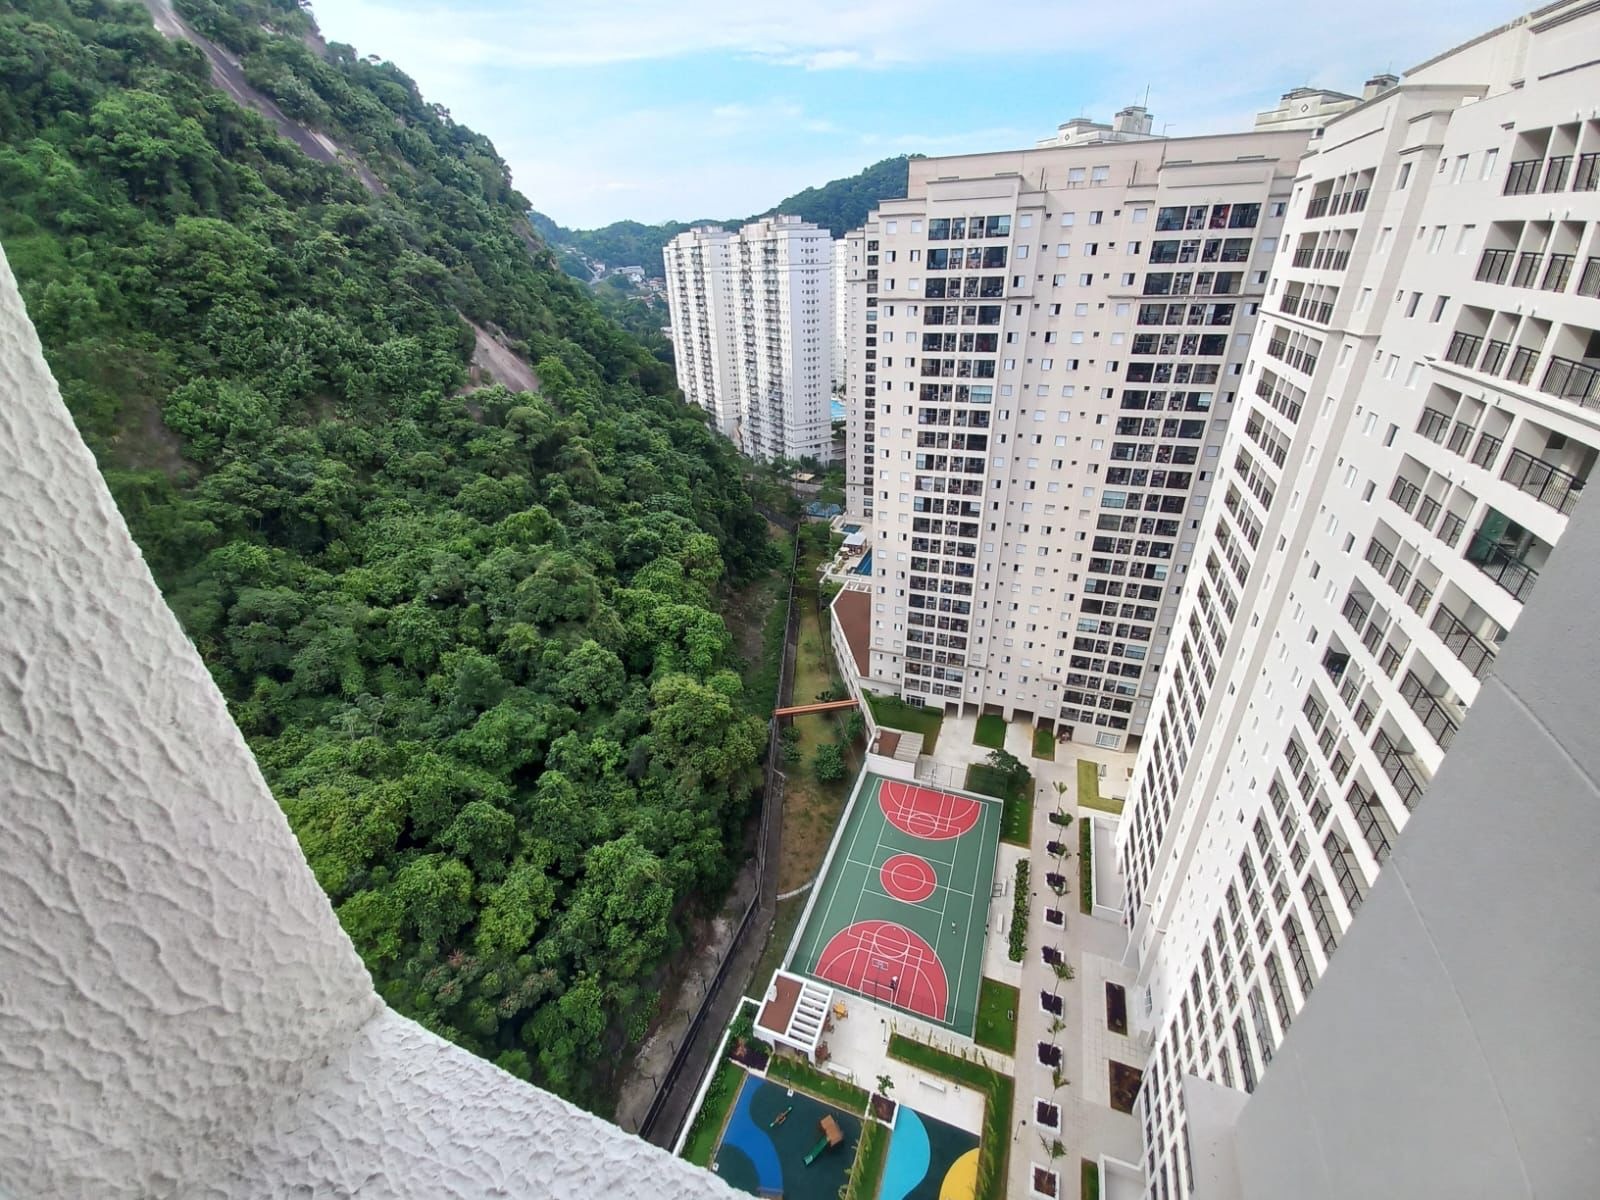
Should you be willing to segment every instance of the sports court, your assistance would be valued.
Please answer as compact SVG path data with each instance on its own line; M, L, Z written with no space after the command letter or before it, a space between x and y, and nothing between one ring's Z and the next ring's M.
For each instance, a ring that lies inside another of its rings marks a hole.
M896 1006L967 1036L974 1034L985 928L998 843L1001 802L868 774L862 778L791 956L790 969L883 1003Z

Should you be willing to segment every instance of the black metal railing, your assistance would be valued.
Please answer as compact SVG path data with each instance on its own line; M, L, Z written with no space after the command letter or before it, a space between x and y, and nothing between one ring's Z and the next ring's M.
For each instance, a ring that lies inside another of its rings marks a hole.
M1449 430L1451 419L1446 412L1426 406L1417 430L1419 435L1436 444L1440 443Z
M1540 251L1524 251L1519 254L1509 282L1514 287L1530 288L1534 286L1543 256Z
M1408 811L1414 810L1421 798L1427 781L1424 773L1418 770L1410 753L1400 749L1381 728L1374 738L1373 747L1381 766L1397 790Z
M1308 203L1306 213L1307 218L1314 218L1322 216L1327 213L1332 197L1328 195L1313 197Z
M1491 375L1499 375L1502 367L1510 352L1510 346L1508 341L1500 340L1489 341L1477 368L1480 372Z
M1586 481L1570 472L1520 450L1514 449L1500 477L1564 515L1571 515Z
M1424 497L1419 503L1415 514L1416 518L1425 528L1432 529L1442 509L1442 505L1440 501L1432 497Z
M1507 381L1525 385L1530 381L1540 351L1531 347L1521 346L1514 351L1510 366L1506 373Z
M1576 291L1580 295L1592 298L1600 298L1600 257L1589 256L1586 261L1577 286Z
M1546 161L1543 182L1540 190L1547 193L1560 191L1566 188L1572 162L1572 155L1553 156Z
M1536 191L1540 175L1541 159L1529 159L1515 161L1510 164L1505 185L1502 194L1511 195L1531 194Z
M1421 487L1402 477L1397 477L1392 484L1389 499L1408 514L1413 511L1421 494Z
M1600 187L1600 153L1588 153L1579 156L1578 162L1572 185L1574 191L1593 191Z
M1548 257L1543 275L1539 286L1541 290L1554 291L1564 291L1570 279L1575 256L1571 254L1553 254Z
M1492 664L1496 654L1495 647L1484 640L1461 621L1457 615L1442 604L1434 615L1429 627L1468 670L1478 679L1482 679Z
M1596 366L1557 356L1551 359L1540 385L1540 390L1563 399L1572 400L1585 407L1600 407L1600 370Z
M1445 355L1446 360L1457 365L1471 367L1476 360L1482 347L1483 337L1476 335L1471 335L1458 331L1453 333Z
M1505 282L1515 256L1515 251L1511 249L1487 249L1482 252L1475 276L1476 281L1500 284Z
M1475 537L1467 552L1467 558L1492 580L1520 602L1524 602L1537 582L1539 572L1497 542L1481 535Z
M1444 544L1452 548L1458 544L1465 527L1465 519L1457 514L1452 513L1447 515L1438 527L1437 535Z
M1504 440L1484 432L1480 435L1472 453L1470 460L1473 464L1485 469L1490 469L1498 456Z
M1442 750L1448 750L1459 727L1458 721L1454 714L1444 706L1440 698L1432 693L1415 673L1407 670L1400 686L1401 694L1430 735Z

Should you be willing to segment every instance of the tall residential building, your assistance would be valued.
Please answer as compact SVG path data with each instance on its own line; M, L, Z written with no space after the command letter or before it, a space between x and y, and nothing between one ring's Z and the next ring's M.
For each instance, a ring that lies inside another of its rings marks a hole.
M826 460L832 455L830 408L833 370L834 303L833 241L828 232L793 216L777 215L750 223L734 234L715 226L698 226L675 237L663 250L672 333L680 384L687 398L712 414L719 429L751 457Z
M848 318L846 302L848 291L845 285L846 245L844 239L835 239L832 246L832 327L833 331L830 359L830 386L834 394L840 393L844 385L846 369L846 348L848 344Z
M738 343L740 296L737 235L715 226L698 226L675 237L662 249L677 381L687 400L711 413L715 427L727 438L734 439L739 425L737 379L740 350Z
M1117 749L1140 732L1231 415L1305 131L1100 143L911 162L907 198L884 202L850 243L846 285L859 290L860 324L849 340L847 372L852 513L871 518L873 606L865 687L922 703L1033 719L1061 735Z
M1415 68L1402 82L1333 119L1311 143L1298 177L1217 479L1194 557L1197 579L1180 601L1119 838L1132 962L1143 989L1135 1012L1151 1050L1140 1099L1150 1197L1190 1196L1195 1172L1183 1099L1186 1076L1252 1092L1341 944L1416 809L1458 738L1459 729L1582 493L1600 448L1600 122L1595 104L1600 13L1571 2L1544 9ZM1516 795L1505 795L1508 829L1480 834L1515 838ZM1483 945L1484 970L1494 970L1495 946Z
M875 327L869 347L866 327L869 304L866 270L866 231L852 231L836 244L841 266L836 276L843 290L838 305L844 332L844 366L841 393L846 412L845 467L846 513L860 521L872 516L874 491L870 483L876 452L876 378L877 336ZM871 309L875 326L877 312L873 295Z

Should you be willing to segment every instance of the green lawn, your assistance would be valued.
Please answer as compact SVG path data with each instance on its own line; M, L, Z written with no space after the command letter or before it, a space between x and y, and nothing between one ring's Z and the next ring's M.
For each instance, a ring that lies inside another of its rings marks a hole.
M1092 913L1093 903L1093 850L1092 821L1082 819L1079 823L1080 883L1080 912L1087 915Z
M890 728L922 733L924 739L922 753L932 754L944 716L942 709L926 708L912 705L896 697L878 695L868 692L865 696L877 724Z
M1080 759L1078 763L1078 802L1080 806L1119 815L1123 812L1123 800L1101 797L1098 784L1099 764L1090 760Z
M974 744L991 749L1003 749L1005 743L1006 723L1002 717L996 714L985 714L978 717L973 738Z
M1056 739L1054 733L1047 729L1041 727L1035 729L1033 741L1033 757L1054 761L1056 748Z
M1014 788L1007 788L1004 774L985 763L970 764L963 785L965 790L1002 799L1003 803L1000 837L1003 842L1024 847L1031 845L1033 798L1033 780L1031 773Z
M1010 1143L1014 1082L1011 1077L992 1070L975 1061L959 1058L895 1033L890 1036L889 1056L982 1092L986 1098L980 1145L980 1156L976 1192L977 1200L1004 1200L1006 1189L1006 1159Z
M775 1055L769 1063L767 1070L768 1078L808 1092L817 1097L835 1104L853 1114L864 1113L869 1095L865 1090L835 1076L821 1072L793 1058Z
M732 1060L724 1059L717 1068L716 1074L691 1128L691 1133L684 1147L683 1156L686 1160L699 1166L709 1168L724 1125L745 1077L744 1071Z
M846 1200L873 1200L878 1195L890 1140L890 1130L874 1120L863 1120L856 1156L844 1195Z
M1016 1039L1016 1015L1019 1005L1019 990L1013 986L986 977L981 980L975 1039L979 1045L1010 1055L1014 1054Z

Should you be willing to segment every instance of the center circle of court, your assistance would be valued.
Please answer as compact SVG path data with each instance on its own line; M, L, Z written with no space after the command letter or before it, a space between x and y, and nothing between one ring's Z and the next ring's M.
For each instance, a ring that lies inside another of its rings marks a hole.
M937 885L937 877L934 868L926 859L914 854L898 853L886 860L880 868L880 881L884 890L890 897L905 903L919 903L932 895Z

